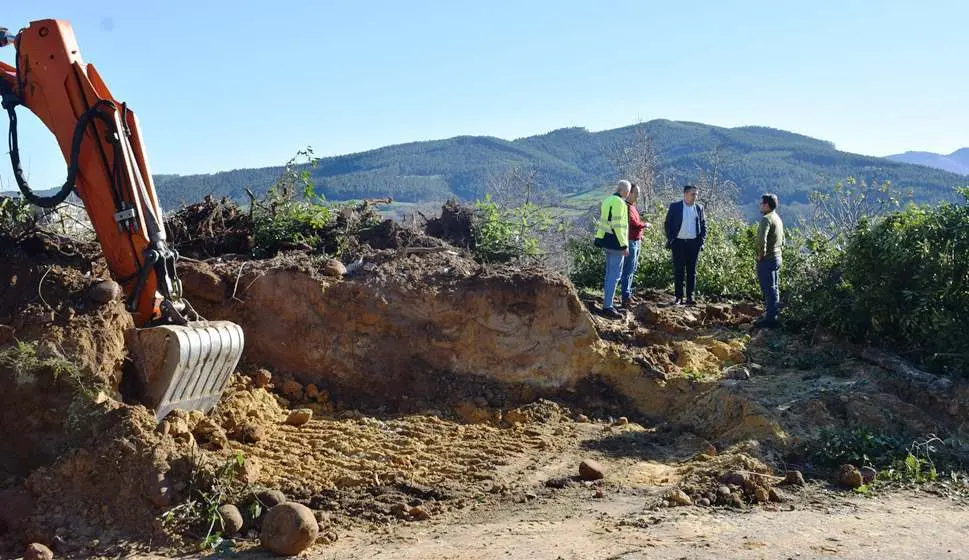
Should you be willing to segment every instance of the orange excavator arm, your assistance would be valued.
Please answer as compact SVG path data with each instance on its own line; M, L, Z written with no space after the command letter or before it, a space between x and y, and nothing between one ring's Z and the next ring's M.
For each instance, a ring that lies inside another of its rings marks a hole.
M51 19L32 22L15 35L0 27L0 47L13 44L16 49L16 67L0 62L0 98L10 120L10 153L16 182L27 201L46 208L63 202L71 192L76 192L87 211L112 276L126 293L126 304L139 328L135 360L142 366L147 403L156 407L160 416L170 408L207 408L213 404L235 366L242 352L242 329L231 323L202 321L182 295L175 268L178 254L167 245L162 210L157 198L136 116L125 104L115 99L92 64L85 64L69 22ZM38 196L25 181L20 165L16 112L19 105L33 112L54 135L68 165L68 178L56 195Z

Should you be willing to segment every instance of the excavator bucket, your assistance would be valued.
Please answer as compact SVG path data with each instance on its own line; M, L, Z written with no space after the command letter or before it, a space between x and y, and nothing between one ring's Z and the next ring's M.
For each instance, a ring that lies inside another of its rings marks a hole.
M129 348L139 374L143 403L154 410L156 419L160 421L173 409L209 411L217 404L240 359L244 345L243 331L239 325L228 321L195 321L183 326L169 325L138 329L129 334Z

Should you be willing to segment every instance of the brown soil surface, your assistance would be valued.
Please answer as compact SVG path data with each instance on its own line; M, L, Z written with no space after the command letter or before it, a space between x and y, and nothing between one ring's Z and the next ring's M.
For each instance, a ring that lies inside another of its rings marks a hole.
M830 474L797 453L824 429L864 428L908 438L965 437L969 389L962 383L940 383L873 364L862 351L825 338L749 329L758 308L737 302L671 308L664 294L643 293L622 321L600 318L563 277L530 267L482 267L449 246L414 229L387 223L382 242L359 240L363 260L343 277L326 276L327 259L294 252L259 262L220 257L181 265L187 295L206 318L236 320L246 331L246 353L239 374L212 415L176 412L157 425L150 412L123 396L124 332L132 323L119 300L99 305L86 296L101 270L97 263L47 248L3 247L0 357L0 556L17 554L29 540L48 544L60 556L178 553L178 536L161 519L177 512L203 488L232 485L218 501L246 506L260 489L277 489L316 511L324 531L311 553L323 557L482 557L489 552L508 557L631 558L649 546L649 557L682 557L695 553L776 558L801 541L804 554L817 552L825 511L856 533L843 553L869 551L846 510L876 517L909 503L934 513L950 506L910 496L881 495L884 502L860 502L830 485ZM258 547L258 524L251 519L234 545L243 551ZM577 467L586 458L600 464L604 478L582 482ZM805 488L783 482L791 463L804 470L810 483ZM964 478L931 487L956 498L966 495ZM313 416L299 426L286 424L291 410L306 408ZM800 541L783 539L797 531L777 519L799 515ZM245 464L223 478L217 471L239 457ZM206 531L195 525L183 544L197 544Z

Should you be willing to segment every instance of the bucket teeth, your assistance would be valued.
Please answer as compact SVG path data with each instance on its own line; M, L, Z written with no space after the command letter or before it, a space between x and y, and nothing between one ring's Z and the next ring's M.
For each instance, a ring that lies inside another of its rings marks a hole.
M226 321L201 321L182 326L161 326L136 330L132 352L141 377L144 405L154 408L156 420L161 420L173 409L210 411L218 402L241 357L244 345L243 331L237 324Z

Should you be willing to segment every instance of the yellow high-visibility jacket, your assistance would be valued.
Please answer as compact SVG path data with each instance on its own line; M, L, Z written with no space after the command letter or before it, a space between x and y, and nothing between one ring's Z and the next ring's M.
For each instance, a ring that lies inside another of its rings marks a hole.
M628 208L626 202L617 194L612 194L601 202L600 219L595 237L596 239L595 245L606 249L625 250L628 246Z

